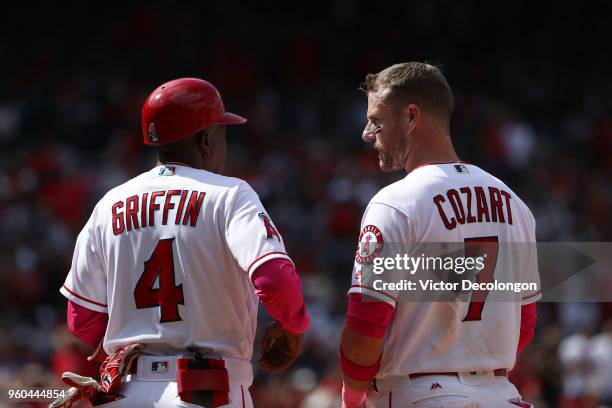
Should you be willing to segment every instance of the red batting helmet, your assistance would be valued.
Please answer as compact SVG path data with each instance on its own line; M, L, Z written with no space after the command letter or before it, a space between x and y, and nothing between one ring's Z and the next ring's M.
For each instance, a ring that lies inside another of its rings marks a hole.
M228 125L233 124L242 124L246 122L245 118L225 111L221 97L217 89L207 81L195 78L180 78L163 84L153 91L148 97L143 105L141 121L144 143L148 145L163 145L183 139L192 135L211 125L218 124Z

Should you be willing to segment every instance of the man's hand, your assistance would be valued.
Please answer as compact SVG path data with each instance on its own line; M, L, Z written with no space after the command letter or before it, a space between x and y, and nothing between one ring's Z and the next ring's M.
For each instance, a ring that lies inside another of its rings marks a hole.
M131 365L144 347L144 344L136 343L124 347L107 357L100 367L100 390L107 393L113 391L124 381L129 372Z
M354 389L345 383L344 381L342 391L342 408L370 408L374 407L369 403L367 396L367 389Z
M303 334L293 335L283 330L278 322L273 322L266 327L261 343L261 355L258 361L259 366L263 369L275 373L281 372L291 365L297 358L302 350Z
M129 372L132 364L140 352L145 346L141 344L131 344L120 349L106 358L100 368L100 372L101 380L99 384L94 378L81 376L70 372L63 373L61 380L71 387L64 396L57 398L54 402L49 405L49 408L70 408L75 401L91 398L100 392L105 393L111 392L120 386ZM101 355L98 349L88 360L92 361L95 355Z
M90 398L97 394L100 390L99 384L95 379L78 375L71 372L66 372L62 374L61 381L70 387L64 395L58 398L48 406L51 408L70 408L74 402L84 399Z
M362 405L357 408L373 408L373 405L372 405L366 400ZM341 407L344 408L353 408L353 406L347 406L343 401Z

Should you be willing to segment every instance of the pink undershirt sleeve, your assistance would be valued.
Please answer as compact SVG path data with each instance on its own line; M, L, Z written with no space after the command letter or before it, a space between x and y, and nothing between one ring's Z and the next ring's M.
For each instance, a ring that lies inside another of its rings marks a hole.
M69 329L75 336L88 345L95 348L103 338L108 324L108 314L100 312L94 311L69 300L67 310L67 324Z
M284 258L276 258L268 261L259 266L252 274L252 280L259 298L266 310L275 320L279 322L284 331L294 334L299 334L305 332L309 326L310 320L303 299L300 279L296 272L292 262Z
M347 314L346 326L358 333L365 336L375 338L381 338L385 336L386 331L394 312L394 308L386 302L376 301L363 301L361 294L354 293L349 295L348 309Z
M536 303L530 303L521 307L521 320L520 333L518 345L517 350L517 355L530 343L534 336L537 317L536 308Z

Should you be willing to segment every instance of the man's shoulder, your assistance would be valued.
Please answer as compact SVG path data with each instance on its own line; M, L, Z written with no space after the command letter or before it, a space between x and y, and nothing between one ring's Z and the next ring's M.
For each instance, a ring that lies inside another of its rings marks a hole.
M200 169L190 168L182 168L177 171L177 176L191 180L195 183L214 189L226 190L227 189L234 189L242 187L246 182L239 178L227 176Z
M395 207L404 207L408 204L418 202L429 190L443 182L439 175L429 169L418 169L408 174L403 178L395 182L384 187L372 198L371 203L377 203L386 204Z
M206 193L209 197L214 196L222 196L250 187L244 180L234 177L230 177L214 173L208 171L184 166L161 165L140 174L109 190L100 201L99 203L110 200L125 199L126 197L159 191L173 190L177 189L184 190L196 190Z

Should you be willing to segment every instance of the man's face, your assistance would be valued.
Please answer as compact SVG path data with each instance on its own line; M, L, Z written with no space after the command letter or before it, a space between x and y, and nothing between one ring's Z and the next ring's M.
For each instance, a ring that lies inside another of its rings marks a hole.
M208 134L208 138L210 145L209 164L210 162L209 170L215 173L221 174L225 167L227 155L226 126L224 125L212 125L205 130Z
M400 115L394 108L389 100L389 88L379 88L377 91L368 93L368 103L367 116L368 122L362 134L362 138L365 142L372 143L374 148L379 152L379 165L382 171L387 172L399 170L404 168L407 154L407 142Z

